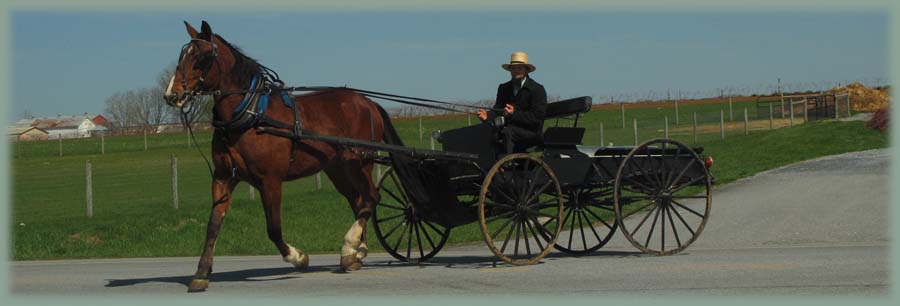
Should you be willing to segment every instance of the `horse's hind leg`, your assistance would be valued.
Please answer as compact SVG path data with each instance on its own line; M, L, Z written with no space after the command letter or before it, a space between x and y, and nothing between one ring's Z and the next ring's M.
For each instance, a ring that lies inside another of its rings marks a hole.
M207 235L201 257L198 265L198 269L189 286L188 292L194 292L203 291L208 287L209 277L212 271L213 254L218 235L224 221L224 217L232 202L231 193L237 182L224 179L215 179L212 184L212 195L214 200L207 228Z
M359 270L362 266L362 259L367 256L366 232L366 226L376 200L371 196L375 189L371 181L372 162L364 164L358 158L344 161L326 169L325 170L338 191L347 198L356 219L344 237L340 260L341 268L346 271Z
M267 233L270 240L275 244L283 258L284 261L292 264L299 270L304 270L308 267L309 261L309 256L302 251L284 242L282 235L281 218L282 196L282 181L265 181L262 183L261 196L266 217L267 229Z

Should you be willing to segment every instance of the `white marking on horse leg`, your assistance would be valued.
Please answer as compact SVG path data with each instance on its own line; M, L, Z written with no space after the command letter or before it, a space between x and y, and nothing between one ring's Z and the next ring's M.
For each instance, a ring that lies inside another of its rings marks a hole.
M289 254L283 257L284 261L292 264L298 268L305 268L308 264L308 256L303 252L298 250L292 246L288 244L289 250Z
M363 228L361 224L364 220L356 220L351 227L347 233L344 238L344 244L342 248L341 255L344 256L354 256L358 253L358 249L360 245Z
M361 260L365 258L367 255L367 245L365 241L362 241L360 244L359 248L357 248L358 253L356 255L357 259Z

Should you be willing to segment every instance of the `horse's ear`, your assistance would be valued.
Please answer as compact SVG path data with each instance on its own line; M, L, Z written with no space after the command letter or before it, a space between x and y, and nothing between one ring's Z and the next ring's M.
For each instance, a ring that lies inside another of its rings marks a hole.
M184 21L185 26L188 33L191 38L195 38L199 35L198 34L197 30L186 21Z
M199 38L204 39L211 41L212 36L212 32L211 28L207 22L202 20L201 31L199 34Z

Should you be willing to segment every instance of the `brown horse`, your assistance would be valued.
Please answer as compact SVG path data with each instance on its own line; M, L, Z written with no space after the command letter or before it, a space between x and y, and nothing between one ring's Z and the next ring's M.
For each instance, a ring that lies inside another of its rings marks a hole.
M267 133L260 133L258 120L243 124L234 123L249 113L236 111L247 101L254 103L254 93L259 91L247 92L255 84L272 85L271 71L243 53L211 30L210 26L204 21L199 32L185 21L186 28L191 40L184 46L174 75L166 92L167 104L186 108L197 92L218 92L214 97L213 115L218 124L212 139L212 158L214 166L212 188L213 202L204 246L197 270L189 287L189 292L202 291L207 288L213 260L214 247L226 213L230 207L233 189L239 181L246 181L260 191L267 224L268 237L275 245L285 261L302 270L308 266L308 256L301 250L290 245L283 240L281 223L282 189L283 182L309 176L324 170L338 191L347 199L356 219L345 236L341 253L340 265L343 270L356 270L362 268L362 260L367 254L365 233L367 221L379 197L371 178L375 156L372 151L345 147L320 141L304 140L297 141ZM262 109L269 119L286 123L301 123L303 132L377 142L396 138L396 133L383 109L377 104L360 94L350 90L327 90L296 96L285 102L276 85L267 105ZM268 126L270 130L292 133L290 128ZM256 110L251 110L249 116L256 116Z

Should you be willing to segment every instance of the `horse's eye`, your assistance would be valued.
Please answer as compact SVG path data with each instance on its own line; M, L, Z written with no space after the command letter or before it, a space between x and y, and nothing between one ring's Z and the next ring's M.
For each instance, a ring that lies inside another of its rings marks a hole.
M194 70L195 69L203 69L209 66L212 59L212 56L208 53L206 53L199 56L198 56L193 65Z

